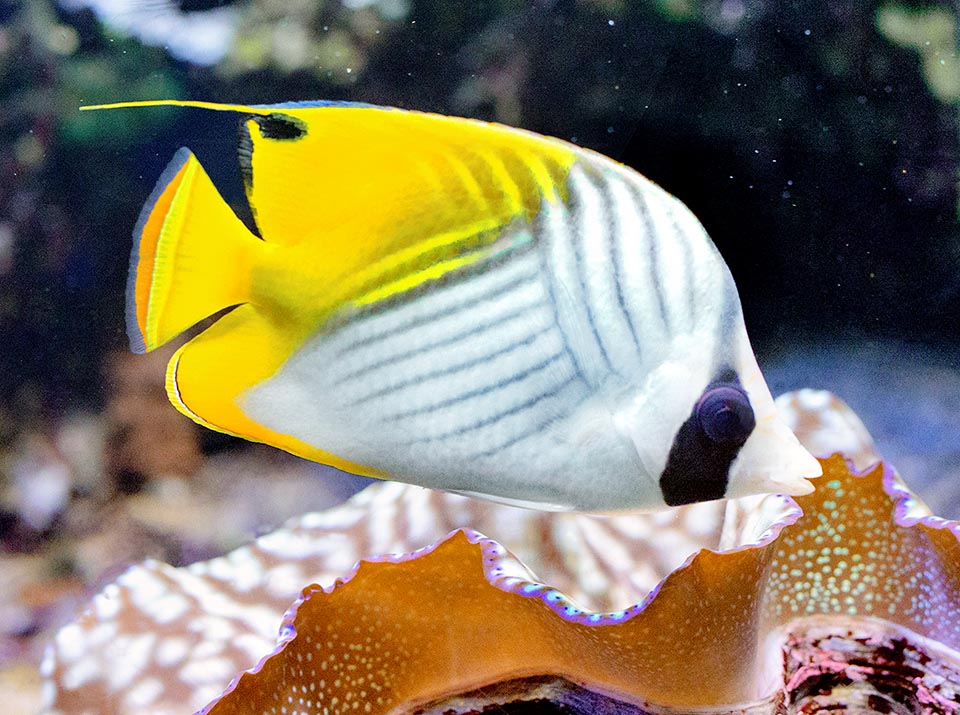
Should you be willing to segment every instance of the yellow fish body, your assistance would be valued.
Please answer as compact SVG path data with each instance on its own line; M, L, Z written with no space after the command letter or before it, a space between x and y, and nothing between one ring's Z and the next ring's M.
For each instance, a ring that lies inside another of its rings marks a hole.
M260 237L251 234L222 198L192 153L181 148L163 175L137 223L128 287L128 331L134 351L152 350L206 317L234 307L175 353L166 381L172 403L202 425L265 443L348 471L547 509L612 510L643 509L764 492L807 493L821 468L780 421L750 348L733 279L699 222L681 203L638 174L603 156L552 138L478 121L357 104L316 102L251 107L163 101L242 114L241 166Z

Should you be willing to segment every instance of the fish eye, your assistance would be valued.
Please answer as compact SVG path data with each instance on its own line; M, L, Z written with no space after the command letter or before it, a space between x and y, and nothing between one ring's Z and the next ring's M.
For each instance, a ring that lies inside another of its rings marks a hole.
M696 405L696 415L700 427L711 441L724 444L743 443L755 427L755 417L748 396L739 385L731 383L709 385Z

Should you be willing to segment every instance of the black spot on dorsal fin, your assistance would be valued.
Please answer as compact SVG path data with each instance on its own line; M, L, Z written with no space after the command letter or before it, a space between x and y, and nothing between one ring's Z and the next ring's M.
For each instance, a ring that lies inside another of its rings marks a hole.
M282 141L298 140L307 134L307 128L304 122L288 115L280 113L272 113L268 115L253 116L253 120L257 123L264 138Z
M253 180L252 161L254 146L249 127L249 121L256 122L264 138L280 141L295 141L306 135L307 128L304 122L288 115L280 113L272 113L268 115L257 115L249 116L240 124L238 154L244 182L248 192L252 189Z

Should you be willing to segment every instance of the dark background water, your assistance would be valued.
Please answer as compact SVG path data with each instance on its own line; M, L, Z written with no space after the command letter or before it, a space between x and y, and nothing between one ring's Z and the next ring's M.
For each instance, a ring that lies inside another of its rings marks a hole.
M78 106L95 102L165 96L252 104L318 98L357 100L497 120L575 141L627 162L678 196L702 219L737 278L751 336L775 389L800 383L837 388L854 404L870 393L872 409L913 436L932 429L957 454L955 414L917 428L928 398L910 387L914 366L932 361L948 370L960 369L960 235L957 185L960 162L960 61L957 50L957 8L949 2L878 2L859 0L757 0L541 1L353 0L349 2L127 2L111 16L93 0L0 2L0 441L73 409L102 407L109 389L102 367L105 352L124 346L122 300L131 231L142 202L178 145L190 145L241 214L247 214L235 160L236 117L186 108L80 113ZM884 345L888 368L878 383L864 364L865 345Z

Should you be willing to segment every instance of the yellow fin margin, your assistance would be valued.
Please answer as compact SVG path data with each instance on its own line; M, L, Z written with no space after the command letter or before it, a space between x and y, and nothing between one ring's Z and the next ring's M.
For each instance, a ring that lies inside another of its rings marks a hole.
M80 111L104 110L111 109L166 106L174 106L200 108L218 111L228 111L261 114L265 115L270 113L272 109L244 105L224 104L203 101L187 100L163 99L159 100L145 100L129 101L91 105L86 105L79 107Z

